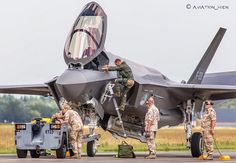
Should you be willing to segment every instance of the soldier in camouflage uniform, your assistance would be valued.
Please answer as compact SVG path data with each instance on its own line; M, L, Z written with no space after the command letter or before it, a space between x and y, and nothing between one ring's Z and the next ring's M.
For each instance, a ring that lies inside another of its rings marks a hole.
M201 121L201 128L203 136L204 145L206 149L207 154L208 154L206 159L209 160L213 160L213 152L214 148L213 145L214 139L213 139L215 124L216 126L216 113L212 106L213 104L214 103L210 100L206 100L205 103L205 112Z
M83 129L83 125L82 120L80 116L76 111L72 110L70 106L66 103L62 104L62 112L64 116L64 120L61 121L61 123L66 123L69 125L70 129L69 136L69 140L72 145L72 149L74 153L74 157L73 155L72 158L81 158L82 139Z
M160 120L160 116L158 108L155 106L155 102L152 96L146 101L146 105L148 110L145 116L145 134L147 141L147 143L149 151L149 155L144 158L149 159L155 159L156 157L156 146L155 142L156 132L158 129L158 121Z
M119 60L121 59L116 59L115 61L115 65L117 66L111 66L105 65L102 69L102 70L109 71L117 71L117 78L115 81L115 87L114 91L115 95L119 97L121 96L121 103L119 108L121 109L119 110L123 110L125 109L126 99L128 91L132 88L134 84L134 80L132 71L130 67L126 64L126 62Z
M53 114L51 118L53 122L57 123L61 123L61 120L65 119L64 118L64 116L61 110L60 111L54 114Z

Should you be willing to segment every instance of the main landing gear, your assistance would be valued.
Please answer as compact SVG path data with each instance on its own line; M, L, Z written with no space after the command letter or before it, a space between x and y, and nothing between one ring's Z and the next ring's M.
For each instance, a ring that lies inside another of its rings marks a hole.
M185 124L186 142L186 146L191 149L191 153L193 157L198 157L203 154L204 147L202 134L200 132L196 132L192 134L192 117L194 105L194 101L193 100L189 100L185 103L184 104L185 113L186 117L185 120Z

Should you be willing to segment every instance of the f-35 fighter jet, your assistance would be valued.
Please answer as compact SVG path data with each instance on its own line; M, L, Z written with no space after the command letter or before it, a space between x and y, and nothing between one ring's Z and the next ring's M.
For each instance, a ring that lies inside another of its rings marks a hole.
M60 109L59 102L67 99L73 108L77 110L84 120L93 120L99 126L115 135L137 139L143 142L147 141L144 135L144 118L146 113L145 102L150 96L156 97L156 106L160 109L161 118L159 123L159 127L168 126L176 126L180 124L185 124L186 140L186 144L191 150L193 156L197 157L201 154L202 148L202 138L200 133L196 133L192 134L192 120L193 114L200 115L203 100L208 99L216 100L227 99L236 97L236 81L235 74L228 74L227 79L224 77L225 73L217 73L204 76L207 69L226 31L224 28L220 28L195 70L187 82L178 83L170 80L164 75L158 71L122 58L106 51L104 47L107 29L107 16L101 6L95 2L90 2L84 8L75 21L70 31L64 47L64 58L65 62L68 66L64 73L43 84L35 85L0 86L0 93L27 94L35 95L52 96ZM113 95L114 80L116 79L116 72L104 72L100 71L103 66L108 64L113 65L116 58L124 60L131 68L133 72L135 83L127 95L126 107L124 112L119 111L117 106L120 102L120 98Z

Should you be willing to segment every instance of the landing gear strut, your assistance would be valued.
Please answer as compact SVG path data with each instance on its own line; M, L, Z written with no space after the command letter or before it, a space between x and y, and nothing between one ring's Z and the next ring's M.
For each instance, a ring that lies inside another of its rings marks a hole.
M204 148L202 134L200 132L196 132L192 134L192 116L194 105L194 101L190 100L188 100L185 104L185 111L186 117L185 124L186 142L186 146L191 149L191 153L193 157L199 157L203 152Z
M185 125L186 141L186 146L189 148L191 148L191 144L192 128L192 118L193 106L194 106L192 102L192 100L188 100L186 104L185 105L185 110L186 116Z

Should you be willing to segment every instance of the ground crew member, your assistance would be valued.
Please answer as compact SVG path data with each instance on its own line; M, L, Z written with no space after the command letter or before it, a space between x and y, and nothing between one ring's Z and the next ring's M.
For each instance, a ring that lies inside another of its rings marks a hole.
M201 121L201 128L203 136L204 144L207 154L206 160L213 160L213 151L214 149L213 144L214 140L213 137L214 133L214 129L216 125L216 113L212 106L213 104L214 103L210 100L206 100L205 103L205 111L203 117Z
M72 145L72 149L74 153L75 154L71 157L74 158L81 158L82 139L83 129L83 125L82 120L80 116L76 111L72 110L68 103L64 102L61 107L62 112L64 116L64 120L61 120L61 123L65 123L69 125L70 129L69 136L69 140Z
M156 132L158 129L158 121L160 120L160 116L158 108L155 106L155 102L153 97L151 97L146 101L146 105L148 110L145 116L145 134L147 141L147 143L149 151L149 155L144 158L149 159L155 159L156 157L156 146L155 142Z
M64 118L64 116L61 110L57 113L53 114L51 118L53 122L57 123L61 123L61 120L65 119Z
M102 69L102 70L109 71L117 71L117 78L115 81L115 85L114 92L116 96L121 97L121 103L119 108L120 110L124 110L125 108L126 100L128 91L132 88L134 84L134 80L132 71L130 67L126 64L126 62L119 60L121 59L116 59L114 63L115 63L116 66L111 66L105 65Z

